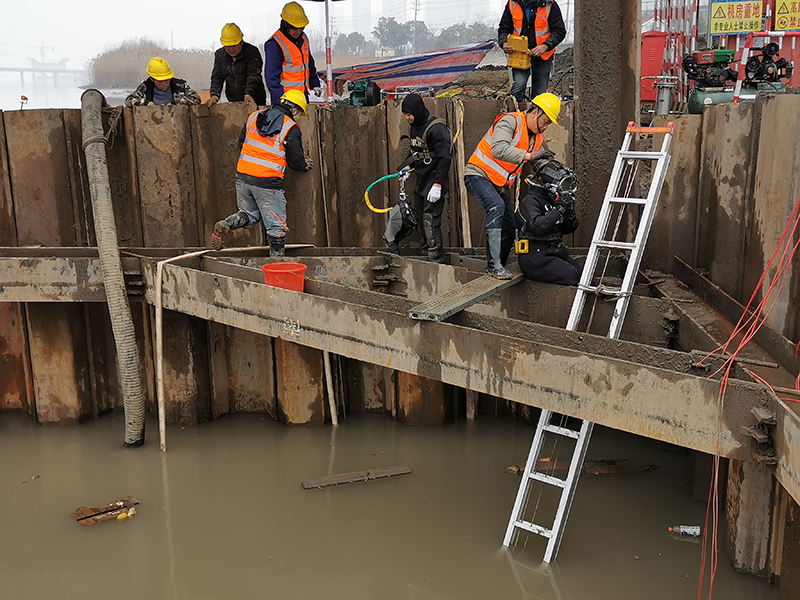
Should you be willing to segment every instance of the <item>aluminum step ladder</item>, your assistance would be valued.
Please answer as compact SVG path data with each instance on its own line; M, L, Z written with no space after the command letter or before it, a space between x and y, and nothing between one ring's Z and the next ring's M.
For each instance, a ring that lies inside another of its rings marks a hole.
M593 295L595 306L599 296L616 298L607 334L607 338L618 339L621 330L670 159L669 150L676 126L672 122L666 127L637 127L632 121L627 128L621 149L617 155L566 327L570 331L591 329L594 313L594 305L588 319L584 319L584 309L588 295ZM542 409L534 437L503 543L508 548L521 530L548 538L543 561L547 563L555 560L562 538L593 428L592 422L573 419ZM546 434L556 450L563 445L574 444L568 472L565 479L537 470ZM535 485L541 490L549 489L558 499L551 526L533 523L542 495L540 491L532 516L526 520L525 515L531 491ZM622 282L618 287L603 286L602 281L612 253L627 253L628 262ZM629 197L641 161L655 161L649 190L645 198ZM659 151L631 151L631 143L637 134L665 134ZM626 208L635 211L631 218L638 220L632 242L618 239ZM606 258L596 284L597 272L603 252Z

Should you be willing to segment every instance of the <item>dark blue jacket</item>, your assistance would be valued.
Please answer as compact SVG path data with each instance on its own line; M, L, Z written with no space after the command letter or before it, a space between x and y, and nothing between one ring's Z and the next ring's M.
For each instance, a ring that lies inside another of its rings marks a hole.
M283 52L278 42L271 38L264 45L265 54L264 69L264 77L267 88L270 94L270 103L279 105L281 96L283 95L283 88L280 83L280 78L284 59ZM316 68L314 60L309 48L309 88L313 89L320 86L320 80ZM293 40L299 47L303 42L303 36L296 40L290 37L288 31L289 25L282 19L280 27L281 31Z

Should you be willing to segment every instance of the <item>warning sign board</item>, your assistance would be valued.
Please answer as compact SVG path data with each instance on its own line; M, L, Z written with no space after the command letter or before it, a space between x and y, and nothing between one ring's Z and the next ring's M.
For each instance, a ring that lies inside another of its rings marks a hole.
M775 12L775 30L795 30L800 29L800 1L777 0Z
M729 1L723 1L713 0L711 15L711 35L724 35L762 31L763 0L753 1L743 1L739 0ZM786 0L778 0L779 4ZM793 0L796 5L798 0Z

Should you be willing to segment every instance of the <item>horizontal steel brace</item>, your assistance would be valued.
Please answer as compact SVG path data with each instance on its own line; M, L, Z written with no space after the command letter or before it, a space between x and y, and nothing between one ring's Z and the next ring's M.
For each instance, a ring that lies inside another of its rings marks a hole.
M443 322L411 321L402 313L362 306L335 299L288 291L257 283L171 264L164 267L163 300L165 308L352 358L591 421L606 426L709 453L751 461L749 440L739 432L740 425L749 424L751 406L772 404L768 392L754 384L731 380L728 389L720 423L717 417L719 382L658 368L644 366ZM152 302L154 265L144 264L148 293L147 301Z

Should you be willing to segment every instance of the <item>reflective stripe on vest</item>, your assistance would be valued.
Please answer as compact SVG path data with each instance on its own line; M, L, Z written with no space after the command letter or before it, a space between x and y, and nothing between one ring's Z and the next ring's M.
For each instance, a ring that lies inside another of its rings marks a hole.
M284 91L295 88L305 93L307 91L309 82L308 67L310 61L308 37L302 33L302 49L298 47L296 43L282 32L278 29L272 37L278 43L281 48L284 58L280 80L281 85Z
M536 45L542 45L546 39L550 37L549 23L548 19L552 7L552 3L548 3L544 6L538 7L534 23ZM509 0L508 7L512 17L515 35L520 36L522 31L524 16L524 12L520 4L513 0ZM543 60L547 60L554 54L555 48L544 53L539 57Z
M256 111L248 117L246 135L237 166L237 172L261 178L277 177L282 179L287 165L285 155L284 140L289 131L296 123L285 115L281 130L273 136L269 137L260 136L256 128L257 115L264 111Z
M481 140L468 162L482 170L494 185L502 187L515 181L517 174L521 169L521 165L496 159L491 155L491 147L493 140L495 126L500 119L508 115L514 116L516 123L515 132L511 142L512 146L525 152L538 150L542 143L542 135L536 134L532 148L530 145L530 139L524 112L515 112L498 115L495 119L492 126Z

